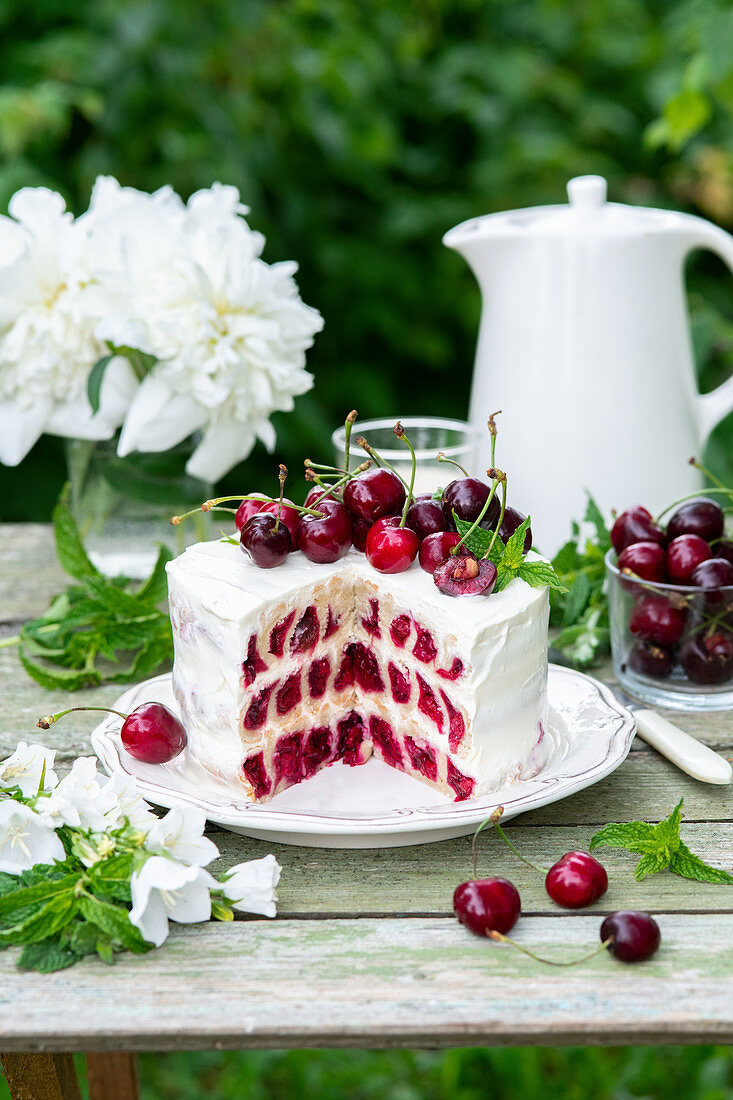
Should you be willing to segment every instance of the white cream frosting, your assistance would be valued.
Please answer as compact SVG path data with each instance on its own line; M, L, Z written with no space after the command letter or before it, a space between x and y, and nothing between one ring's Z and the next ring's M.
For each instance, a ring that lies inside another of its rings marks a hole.
M282 566L267 571L254 566L236 545L215 541L192 547L168 565L171 613L175 643L174 688L189 733L191 754L207 769L240 786L244 745L265 745L272 732L242 733L241 717L243 704L242 667L251 634L259 634L276 606L305 608L328 586L327 603L338 589L343 606L333 608L345 617L342 630L317 648L316 656L330 653L332 669L347 640L371 641L359 622L372 595L380 601L382 636L374 648L398 665L421 673L437 694L441 686L466 719L467 736L455 752L449 753L447 723L442 734L427 716L418 714L421 735L451 756L461 771L476 780L476 793L537 771L543 761L543 746L537 744L546 714L548 592L545 587L533 588L517 578L498 594L454 598L442 594L417 563L403 574L379 574L354 550L338 563L325 566L310 562L301 552L292 553ZM387 628L391 614L406 612L431 634L439 652L433 663L423 664L410 653L415 635L405 648L394 647ZM388 690L378 701L378 711L397 726L405 724L403 705L394 702ZM464 674L455 681L439 679L434 670L450 668L456 655L464 664ZM280 678L299 667L303 659L285 654L277 665ZM335 699L332 710L334 717L346 708ZM323 724L329 717L320 703Z

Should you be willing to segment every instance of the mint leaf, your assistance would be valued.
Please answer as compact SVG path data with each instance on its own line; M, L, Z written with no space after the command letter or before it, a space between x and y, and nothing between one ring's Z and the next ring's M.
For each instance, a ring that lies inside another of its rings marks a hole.
M649 875L657 873L665 869L668 865L668 859L664 853L656 852L648 852L642 856L637 864L634 873L636 880L641 881Z
M584 520L593 526L593 533L583 546L578 545L580 529L575 521L572 526L574 538L566 543L555 556L552 563L563 588L550 588L551 613L550 622L552 627L562 627L561 635L551 639L553 646L561 651L566 661L575 667L584 668L591 667L610 650L610 632L607 597L604 591L605 573L604 556L610 546L610 536L602 514L593 498L589 495Z
M525 554L524 549L525 538L527 531L531 524L531 517L528 516L509 538L506 543L505 550L501 560L503 568L516 574L524 559Z
M586 522L590 523L594 526L596 534L596 544L602 551L604 555L611 545L610 533L600 509L590 494L588 494L588 502L584 518Z
M128 910L119 905L104 902L95 897L83 894L78 901L81 914L103 932L114 939L119 941L123 946L134 953L139 954L147 952L153 945L146 942L135 925L130 922Z
M463 542L470 552L480 559L485 555L492 540L492 532L486 530L478 526ZM453 517L457 530L461 536L465 536L473 525L472 523L459 519L454 510Z
M639 821L634 821L627 823L611 823L598 830L591 839L589 847L591 851L598 847L624 848L632 852L641 853L647 851L649 845L653 840L655 826Z
M524 561L519 568L517 576L533 587L539 587L544 586L565 591L554 569L548 562L530 562Z
M151 575L137 592L135 597L141 602L146 602L156 606L166 600L168 594L166 564L172 560L173 555L169 548L162 544L158 544L159 548L158 556ZM238 538L235 542L239 542Z
M57 937L52 937L36 943L26 944L17 962L19 968L25 970L34 970L40 973L46 974L66 968L78 961L79 955L72 950L62 946Z
M701 858L691 852L684 842L680 842L678 849L672 856L669 863L669 869L674 873L686 878L704 882L719 884L733 884L733 875L721 869L712 867L704 862Z
M565 589L568 595L563 612L563 625L567 626L577 622L587 606L592 593L592 582L585 573L579 573L569 587ZM554 566L557 570L556 560Z
M87 556L69 505L70 493L70 486L67 482L53 511L54 533L58 558L65 571L79 581L88 576L96 576L100 575Z

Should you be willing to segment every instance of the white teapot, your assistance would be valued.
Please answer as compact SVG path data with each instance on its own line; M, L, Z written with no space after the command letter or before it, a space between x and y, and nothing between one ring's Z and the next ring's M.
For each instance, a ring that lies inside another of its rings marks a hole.
M587 488L605 512L641 502L654 512L702 483L687 458L698 454L712 430L733 407L733 377L705 396L698 393L689 332L683 273L686 255L701 247L718 253L733 270L733 237L703 219L681 213L606 203L606 179L587 175L568 182L569 205L553 205L492 214L467 221L446 233L443 243L463 254L479 281L483 303L470 406L470 421L485 428L488 414L501 409L496 464L508 472L509 502L532 515L536 544L551 554L569 537L571 519L583 517ZM484 433L483 465L489 462L489 434Z

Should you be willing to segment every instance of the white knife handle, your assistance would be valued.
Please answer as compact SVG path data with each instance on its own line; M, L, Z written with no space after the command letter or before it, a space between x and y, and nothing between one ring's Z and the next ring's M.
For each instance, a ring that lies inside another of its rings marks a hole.
M652 710L640 709L635 712L638 731L641 737L681 769L696 779L713 784L726 784L730 782L732 771L731 764L718 754Z

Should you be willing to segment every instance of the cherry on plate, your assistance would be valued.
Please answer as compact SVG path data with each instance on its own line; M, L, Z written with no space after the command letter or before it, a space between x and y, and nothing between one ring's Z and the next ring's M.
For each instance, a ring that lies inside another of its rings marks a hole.
M284 522L278 522L277 517L271 514L258 513L247 520L240 534L240 546L259 568L272 568L280 565L287 559L292 547L290 532Z
M545 879L545 888L551 899L565 908L579 908L591 904L597 900L607 891L608 879L605 867L587 852L575 850L565 854L549 870Z
M519 894L516 888L510 881L500 877L479 880L472 880L462 883L455 889L453 897L453 907L458 920L477 935L485 936L490 930L505 934L514 926L521 912L521 903Z
M652 541L664 545L667 541L665 532L654 522L650 512L642 506L638 505L626 510L619 515L613 525L611 532L611 540L616 553L620 554L627 546L640 541Z
M187 734L181 722L167 707L160 703L155 702L142 704L126 716L121 729L121 740L127 752L136 759L146 763L155 764L165 763L173 759L183 751L187 742Z
M661 934L658 924L650 914L637 911L618 911L611 914L601 923L600 938L602 942L612 937L608 950L619 960L625 962L639 962L650 958L659 948L661 941Z
M669 579L672 583L683 585L689 585L694 571L703 562L712 557L712 553L708 543L699 536L691 533L686 533L676 537L668 544L666 554L666 566Z
M668 538L673 539L684 534L694 534L708 542L721 537L724 532L724 513L719 504L709 498L701 497L685 503L678 508L670 519L667 525Z

